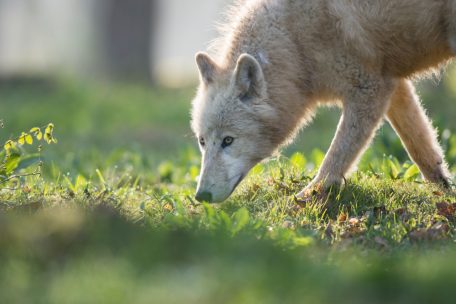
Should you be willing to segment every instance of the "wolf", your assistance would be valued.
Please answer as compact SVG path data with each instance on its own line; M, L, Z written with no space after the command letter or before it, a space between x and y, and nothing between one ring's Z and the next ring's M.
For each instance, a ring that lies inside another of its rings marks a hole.
M316 108L321 105L336 105L342 107L342 115L333 141L315 178L296 197L305 198L312 194L316 188L323 189L340 184L356 166L358 160L383 121L387 120L398 134L410 157L417 165L426 181L449 187L451 178L435 131L420 102L412 82L416 78L439 73L456 54L456 0L246 0L236 4L211 55L202 51L195 56L200 75L200 86L192 103L191 124L203 156L196 196L197 201L220 202L228 198L254 165L276 153L280 148L292 141L298 130L311 121Z

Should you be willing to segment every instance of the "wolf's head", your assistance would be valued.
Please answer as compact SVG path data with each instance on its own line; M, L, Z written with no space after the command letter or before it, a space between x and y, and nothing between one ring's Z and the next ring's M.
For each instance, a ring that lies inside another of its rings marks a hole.
M252 55L242 54L238 59L234 68L222 68L205 53L200 53L195 57L200 73L201 83L198 93L193 102L192 119L192 128L198 140L202 156L202 164L196 197L198 201L220 202L228 198L252 167L260 161L268 157L277 149L276 129L276 111L271 105L267 91L267 85L261 65Z

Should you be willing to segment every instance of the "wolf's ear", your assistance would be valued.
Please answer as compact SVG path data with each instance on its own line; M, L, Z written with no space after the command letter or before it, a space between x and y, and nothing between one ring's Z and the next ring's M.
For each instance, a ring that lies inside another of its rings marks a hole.
M238 59L236 68L234 74L235 84L238 90L241 101L245 102L249 102L252 98L256 96L260 96L263 91L265 87L265 83L264 76L262 69L258 61L252 56L248 54L242 54Z
M195 59L200 72L201 79L205 84L209 84L213 82L217 73L218 67L216 63L212 60L208 54L203 52L200 52L196 54Z

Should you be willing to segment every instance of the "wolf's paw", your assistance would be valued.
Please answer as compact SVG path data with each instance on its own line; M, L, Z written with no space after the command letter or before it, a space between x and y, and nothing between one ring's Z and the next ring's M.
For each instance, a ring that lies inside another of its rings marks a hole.
M318 203L326 206L330 197L331 193L337 193L341 189L340 187L346 184L345 177L341 179L336 179L321 181L314 180L306 187L299 193L295 197L295 201L298 205L303 206L312 203Z
M444 189L449 190L453 188L454 184L450 173L445 169L440 168L433 173L426 176L425 176L427 181L436 184Z
M294 197L297 204L301 206L304 206L311 203L320 202L324 202L328 194L328 193L325 186L323 182L318 182L316 183L311 183Z

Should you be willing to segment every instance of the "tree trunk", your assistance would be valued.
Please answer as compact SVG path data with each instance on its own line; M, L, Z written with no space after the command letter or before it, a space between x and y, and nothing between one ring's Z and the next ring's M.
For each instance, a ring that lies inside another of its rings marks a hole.
M107 68L109 74L109 78L116 81L139 82L144 82L153 83L152 74L151 58L153 33L153 16L155 12L156 0L107 0L106 22L105 49Z

